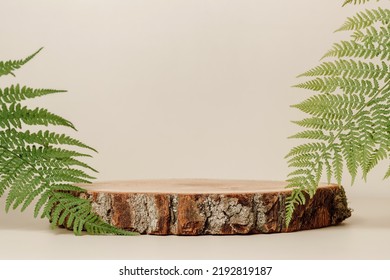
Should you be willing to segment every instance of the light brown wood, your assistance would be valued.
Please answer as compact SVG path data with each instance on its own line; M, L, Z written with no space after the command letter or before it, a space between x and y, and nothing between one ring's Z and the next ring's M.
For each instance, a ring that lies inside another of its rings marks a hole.
M285 227L285 199L291 194L291 190L285 188L287 182L244 180L177 179L167 180L144 180L99 182L88 185L80 185L88 191L79 195L92 201L93 210L106 221L115 226L144 234L150 234L165 235L169 234L184 235L219 234L241 234L287 232L323 227L338 224L351 215L343 188L333 184L322 184L318 187L316 195L305 204L297 207L289 227Z
M163 180L143 180L121 181L98 182L91 184L81 184L82 187L88 190L99 192L122 193L165 193L184 194L195 193L204 194L249 193L257 192L259 193L263 193L275 191L282 192L289 192L289 190L285 188L288 183L281 181L268 181L246 180L226 180L204 179L165 179ZM318 187L326 187L326 184L322 184Z

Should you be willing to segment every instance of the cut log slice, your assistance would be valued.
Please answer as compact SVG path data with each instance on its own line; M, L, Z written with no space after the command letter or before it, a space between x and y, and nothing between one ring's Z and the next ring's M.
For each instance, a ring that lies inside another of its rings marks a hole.
M79 195L92 201L93 211L110 224L120 228L145 234L166 235L170 234L179 235L199 235L212 234L216 235L268 233L287 232L311 229L335 225L348 218L351 214L343 188L333 184L324 184L319 186L315 195L312 199L308 199L306 204L297 206L289 227L285 226L285 200L291 193L291 189L286 189L287 182L238 180L179 179L169 180L145 180L102 182L85 185L80 185L88 191Z

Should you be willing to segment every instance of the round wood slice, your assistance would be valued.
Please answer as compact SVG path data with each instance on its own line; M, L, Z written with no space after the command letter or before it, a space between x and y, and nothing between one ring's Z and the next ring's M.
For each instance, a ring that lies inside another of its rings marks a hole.
M317 228L338 224L351 215L343 188L332 184L319 186L315 195L312 199L308 199L306 204L297 207L289 227L285 226L285 200L291 193L291 189L285 189L287 183L270 181L230 180L187 179L171 179L169 180L145 180L100 182L87 185L80 185L88 191L79 195L92 201L93 210L107 222L117 227L145 234L168 235L241 234L264 233L287 232Z

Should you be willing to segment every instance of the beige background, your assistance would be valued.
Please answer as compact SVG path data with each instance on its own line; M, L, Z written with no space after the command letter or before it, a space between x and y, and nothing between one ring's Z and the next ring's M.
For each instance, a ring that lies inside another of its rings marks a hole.
M347 16L353 15L357 7L341 8L341 1L305 0L290 1L208 0L125 1L115 0L54 1L0 0L0 8L2 12L0 60L23 58L44 45L44 50L32 61L16 73L17 77L2 78L2 85L18 82L29 86L68 89L69 93L45 97L32 103L48 108L74 122L79 132L66 131L98 149L99 153L89 162L99 170L98 180L153 178L223 178L283 180L288 172L284 156L297 142L285 139L299 129L289 122L303 117L288 106L304 99L310 93L290 87L297 82L296 75L318 64L320 58L336 41L346 38L347 34L333 33L344 21ZM386 197L390 195L388 181L381 181L387 166L383 163L369 176L367 185L359 179L352 188L348 176L344 181L349 196L361 202L355 212L389 220L390 214L383 213L376 196L382 198L383 207L387 207ZM24 236L30 225L34 233L50 238L53 247L64 233L56 234L47 230L47 224L32 220L30 215L13 214L6 217L0 211L0 225L4 230L0 234ZM251 247L256 236L246 237L225 237L212 242L223 247L235 238ZM364 209L363 196L371 195L371 206L382 215ZM11 257L34 257L25 245ZM159 242L171 242L173 237L155 239ZM96 237L83 237L75 241L96 240ZM281 251L292 246L291 242L277 248ZM49 248L43 256L53 259ZM323 230L320 237L326 239L330 236ZM336 235L345 232L343 227L338 227ZM148 244L154 237L141 237ZM198 258L205 256L194 247ZM254 251L250 258L261 257ZM170 252L180 259L180 252ZM303 234L305 239L311 237L309 232ZM293 257L295 253L283 255L288 258ZM388 237L389 227L384 227ZM102 258L112 256L101 254Z

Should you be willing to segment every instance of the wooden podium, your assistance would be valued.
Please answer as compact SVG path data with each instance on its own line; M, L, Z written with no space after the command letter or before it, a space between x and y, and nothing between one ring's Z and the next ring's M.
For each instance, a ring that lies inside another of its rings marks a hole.
M93 210L107 222L117 227L144 234L165 235L204 235L208 234L219 235L269 233L288 232L325 227L338 224L351 215L343 188L332 184L320 185L314 197L302 205L297 206L292 221L287 229L285 225L285 199L291 194L291 190L285 188L286 182L246 180L178 179L167 180L143 180L100 182L87 185L80 185L88 191L79 195L92 201Z

